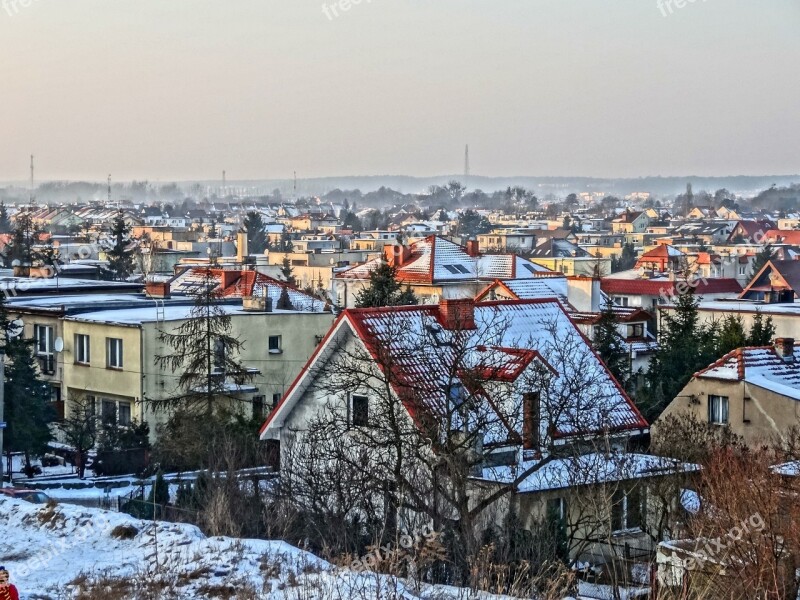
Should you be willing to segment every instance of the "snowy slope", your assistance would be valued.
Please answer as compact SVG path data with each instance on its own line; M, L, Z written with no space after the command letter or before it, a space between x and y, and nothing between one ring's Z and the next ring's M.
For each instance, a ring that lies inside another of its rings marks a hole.
M124 514L62 504L53 509L8 498L0 498L0 563L8 568L23 600L74 598L80 587L73 582L107 576L136 586L159 581L157 598L182 599L222 597L220 590L254 589L258 594L247 598L321 600L346 598L385 599L425 598L454 599L470 597L467 590L439 587L415 591L392 577L339 570L315 556L282 542L225 538L207 538L193 525L142 521ZM108 591L108 598L139 598L137 586L115 597ZM119 539L112 534L120 527L129 527L131 539Z

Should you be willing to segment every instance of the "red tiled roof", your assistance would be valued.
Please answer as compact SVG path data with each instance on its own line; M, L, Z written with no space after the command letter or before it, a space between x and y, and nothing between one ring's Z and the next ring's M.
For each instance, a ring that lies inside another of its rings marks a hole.
M766 232L766 241L774 243L783 243L797 245L795 244L800 244L800 230L784 230L772 229Z
M662 278L656 279L637 279L603 278L601 282L601 289L608 294L641 295L658 296L663 295L677 295L676 287L680 280L674 281ZM734 278L719 278L717 279L698 279L693 286L696 294L741 293L742 287Z

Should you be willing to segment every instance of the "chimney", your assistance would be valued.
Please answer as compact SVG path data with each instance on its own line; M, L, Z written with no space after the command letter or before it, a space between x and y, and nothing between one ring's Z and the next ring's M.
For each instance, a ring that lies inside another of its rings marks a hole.
M468 240L466 243L466 253L471 257L478 257L480 253L478 240Z
M220 271L220 286L223 290L233 285L241 276L241 272L237 270L231 270L225 269Z
M147 282L145 288L146 295L150 298L157 299L166 299L170 298L170 286L169 282Z
M397 268L402 267L407 261L410 256L410 250L406 245L399 245L384 246L384 257L390 266Z
M462 299L441 299L439 306L439 316L443 327L448 330L460 330L475 329L475 301L471 298L466 298Z
M238 232L237 237L237 262L243 265L249 253L248 246L247 232Z
M776 338L774 344L775 351L786 363L794 363L794 338Z

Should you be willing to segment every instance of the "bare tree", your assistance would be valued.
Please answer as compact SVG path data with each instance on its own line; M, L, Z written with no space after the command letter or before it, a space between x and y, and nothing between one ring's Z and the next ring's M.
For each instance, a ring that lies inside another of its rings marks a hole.
M283 482L301 505L325 522L374 524L362 529L378 543L397 540L427 524L440 531L452 565L446 582L456 584L476 583L474 569L486 541L482 535L504 519L536 474L545 475L553 462L584 475L586 486L596 483L586 476L593 466L581 462L579 457L597 450L606 453L612 446L623 454L627 434L614 432L636 423L641 418L575 329L563 320L538 322L539 340L520 338L510 312L483 310L479 328L467 316L443 327L434 313L436 306L375 313L364 312L360 327L369 332L363 344L352 336L331 344L330 357L313 368L311 394L325 401L305 424L292 433L293 441L282 448Z
M81 395L71 399L69 412L58 425L66 443L74 448L75 464L79 478L83 480L89 451L94 447L98 439L99 428L94 396Z

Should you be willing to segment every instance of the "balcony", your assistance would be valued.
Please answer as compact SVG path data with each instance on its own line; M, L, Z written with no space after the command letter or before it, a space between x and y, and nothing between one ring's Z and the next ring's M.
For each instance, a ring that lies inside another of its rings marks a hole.
M41 373L47 375L53 375L55 372L55 356L52 354L40 354L36 356L39 366Z

